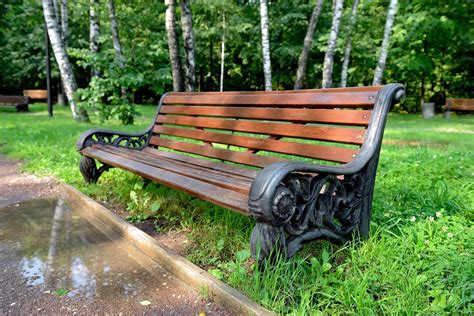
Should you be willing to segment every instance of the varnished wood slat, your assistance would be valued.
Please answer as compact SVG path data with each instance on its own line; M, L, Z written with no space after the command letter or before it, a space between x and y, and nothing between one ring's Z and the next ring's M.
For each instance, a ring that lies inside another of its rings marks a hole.
M293 155L324 160L345 163L353 160L358 151L353 149L307 144L294 142L266 139L213 132L201 131L171 127L160 125L155 125L154 132L162 134L183 137L192 139L212 142L216 143L233 145L248 148L256 149L273 152Z
M290 124L252 121L225 120L223 119L176 116L160 115L157 120L158 123L206 128L220 129L222 130L246 132L276 136L294 137L299 138L328 141L342 143L361 145L363 142L365 130L358 128L342 128L323 126L310 126Z
M169 152L162 151L149 147L142 149L142 152L146 152L160 157L174 161L179 161L187 164L191 164L197 166L203 166L212 170L216 170L228 173L235 176L236 175L252 180L257 176L258 172L257 170L250 169L225 163L187 156L180 154Z
M239 107L207 106L169 106L163 105L159 113L170 114L195 115L204 116L213 116L231 118L258 119L297 122L320 123L342 124L347 125L367 126L369 122L371 114L371 110L345 110L323 109L266 108L246 107L245 108Z
M285 159L274 157L250 154L248 153L230 150L220 148L208 147L202 145L167 139L161 137L153 136L150 140L150 144L175 150L204 156L223 160L251 166L262 167L277 162L285 161Z
M229 94L253 94L251 95L260 94L277 94L281 95L286 94L316 93L322 93L345 92L377 92L383 88L383 86L380 85L376 86L365 86L337 88L313 89L287 90L260 91L227 91L219 92L215 91L197 92L171 92L168 94L174 94L178 95L183 94L191 95L202 94L202 93L218 95Z
M232 94L216 95L203 93L195 94L182 94L170 93L164 99L163 104L170 104L195 105L231 105L254 106L260 107L273 106L277 107L281 106L288 107L312 107L316 108L333 107L347 107L351 108L364 107L372 107L375 101L377 92L373 91L362 91L364 92L311 93L295 93L282 95L276 94Z
M192 165L186 165L178 161L172 161L146 153L134 150L130 150L101 145L95 145L92 147L117 155L158 168L186 176L221 187L240 192L244 194L248 194L252 181L246 178L241 178L239 179L227 173L217 171Z
M221 206L235 210L243 214L248 215L248 196L244 194L207 183L185 176L154 167L141 162L138 162L90 147L86 147L80 152L84 155L98 160L109 165L115 166L134 173L145 178L158 182L175 189L179 190Z

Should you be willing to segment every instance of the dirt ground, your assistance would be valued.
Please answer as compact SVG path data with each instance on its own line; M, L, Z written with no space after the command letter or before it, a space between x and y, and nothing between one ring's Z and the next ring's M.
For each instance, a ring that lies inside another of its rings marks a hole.
M144 293L149 301L144 303L138 299L130 298L124 299L123 293L117 296L108 295L107 299L97 297L93 299L57 295L54 290L43 285L31 286L20 272L21 268L14 259L20 247L19 243L9 241L2 238L3 232L0 228L0 315L63 314L108 314L119 315L142 314L165 315L228 315L233 313L211 302L181 282L170 282L167 287L163 288L158 280L156 285L151 281L147 285ZM0 155L0 208L11 207L23 201L57 196L59 192L58 182L53 178L39 178L30 174L20 172L21 161L10 160ZM180 252L184 251L188 240L183 236L161 236L154 234L157 239ZM142 227L146 232L150 227ZM170 283L175 285L170 287Z

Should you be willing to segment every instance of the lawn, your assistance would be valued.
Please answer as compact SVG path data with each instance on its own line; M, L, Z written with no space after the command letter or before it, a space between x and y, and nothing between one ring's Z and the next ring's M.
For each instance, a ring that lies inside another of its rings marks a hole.
M47 117L45 105L32 105L30 113L18 113L8 110L0 110L0 152L12 157L26 159L25 170L40 175L53 175L100 201L118 203L130 211L129 221L150 220L161 232L178 231L185 232L193 244L186 256L192 261L246 294L264 306L278 313L293 314L404 314L473 313L474 287L474 117L470 115L454 116L448 120L438 117L425 121L417 115L389 115L376 181L370 239L363 243L338 246L322 241L310 242L298 255L288 261L280 261L262 271L256 270L249 256L248 246L253 220L168 188L151 184L144 186L142 178L114 169L102 176L97 185L85 186L78 168L79 156L75 150L75 143L82 132L99 124L78 124L73 121L67 108L56 106L54 118ZM143 106L136 125L125 127L114 121L100 127L132 131L142 130L150 123L155 110L154 106Z

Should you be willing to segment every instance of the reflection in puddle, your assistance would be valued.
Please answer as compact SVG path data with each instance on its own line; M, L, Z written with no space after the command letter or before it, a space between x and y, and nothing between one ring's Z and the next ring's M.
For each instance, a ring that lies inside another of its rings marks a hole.
M171 280L165 271L138 250L122 239L105 225L92 224L77 211L70 208L65 201L61 200L36 200L10 206L0 209L0 257L9 255L9 260L16 260L18 270L11 272L20 274L28 286L42 286L51 290L65 289L69 297L79 297L92 301L98 298L116 297L129 298L157 283L155 276L167 276L168 285Z

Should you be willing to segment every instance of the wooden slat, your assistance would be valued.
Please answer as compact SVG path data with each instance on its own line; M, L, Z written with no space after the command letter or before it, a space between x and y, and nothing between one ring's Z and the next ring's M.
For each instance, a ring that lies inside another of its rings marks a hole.
M252 121L243 121L192 117L160 115L157 120L158 123L189 126L203 128L207 128L220 129L224 130L246 132L276 136L294 137L299 138L328 141L351 144L361 145L363 142L365 130L358 128L342 128L322 126L310 126L290 124Z
M243 147L299 156L324 160L345 163L353 160L358 151L353 149L299 143L293 142L242 136L220 133L177 128L159 125L154 126L154 132L161 134L176 136L199 140L232 145Z
M248 195L252 181L247 178L238 178L227 173L209 169L198 166L188 164L188 165L178 161L171 161L151 154L133 150L129 150L110 146L98 145L100 146L94 145L94 148L99 149L114 154L161 169L176 173L221 187L240 192Z
M212 170L216 170L225 172L234 175L238 175L250 179L254 179L257 175L259 171L251 169L244 168L226 163L219 162L202 159L175 153L171 152L160 151L151 147L147 147L142 150L142 152L146 152L167 159L174 161L180 161L184 163L199 166L204 166Z
M221 206L235 210L243 214L248 215L248 196L244 194L207 183L185 176L181 175L151 166L144 163L138 162L90 147L86 147L81 152L83 155L94 158L104 163L121 168L148 179L159 182L172 188L179 190Z
M376 96L376 92L372 91L364 91L362 92L346 92L308 93L295 93L282 95L278 94L230 94L218 95L202 93L198 94L181 94L171 93L166 96L164 100L164 104L201 105L231 105L254 106L260 107L269 106L300 107L313 107L317 108L324 107L372 107L375 101Z
M277 94L281 95L286 94L316 93L321 93L344 92L377 92L383 88L383 86L380 85L376 86L364 86L354 87L336 88L314 89L287 90L260 91L227 91L219 92L215 91L197 92L172 92L168 94L180 95L181 94L193 95L205 93L211 95L217 95L230 94L228 95L237 94Z
M165 106L161 108L160 113L171 114L196 115L203 116L213 116L231 118L261 119L266 120L272 120L296 122L321 123L341 124L348 125L367 126L369 122L371 114L371 110L345 110L323 109L298 109L278 108L234 107L212 106Z
M285 159L275 157L258 155L242 152L218 148L204 146L202 145L167 139L161 137L153 136L150 140L150 144L175 150L204 156L242 164L251 166L262 167L277 162L285 161Z

